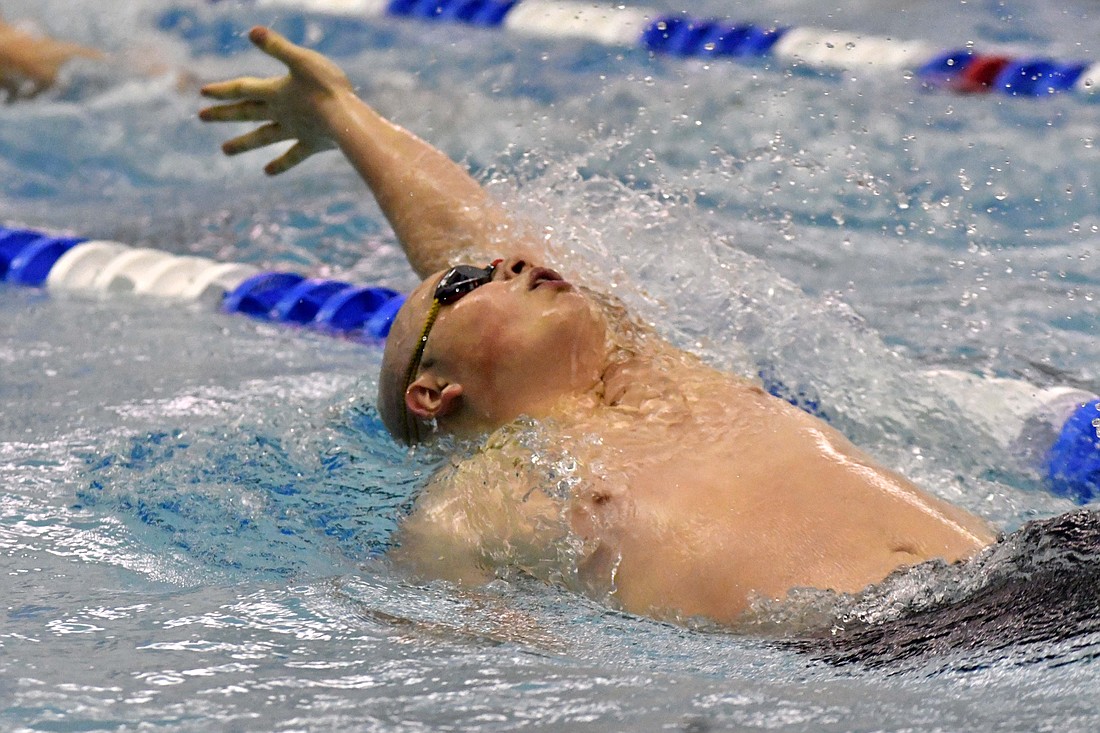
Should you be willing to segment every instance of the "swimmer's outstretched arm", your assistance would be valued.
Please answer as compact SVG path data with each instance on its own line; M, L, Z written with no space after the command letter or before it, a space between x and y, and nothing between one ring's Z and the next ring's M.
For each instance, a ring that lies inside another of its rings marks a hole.
M288 66L289 75L264 79L245 77L207 85L201 90L204 96L228 103L202 109L199 117L205 121L247 121L267 123L252 131L227 141L222 147L226 154L233 155L287 140L297 141L290 149L267 164L264 171L271 175L282 173L318 152L337 146L365 181L396 233L414 270L422 277L447 266L454 255L470 248L510 252L518 243L510 240L507 216L463 168L410 132L384 119L357 96L343 71L322 54L297 46L269 28L255 27L249 33L250 40L264 52Z
M6 95L8 101L33 97L53 85L62 66L71 59L81 57L99 59L104 55L96 49L43 36L33 36L0 20L0 88Z

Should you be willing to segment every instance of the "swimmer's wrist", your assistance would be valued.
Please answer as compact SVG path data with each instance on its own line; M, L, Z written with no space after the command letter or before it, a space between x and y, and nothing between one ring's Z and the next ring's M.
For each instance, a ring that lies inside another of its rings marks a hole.
M331 128L333 133L336 133L340 125L347 117L349 113L354 107L355 97L353 93L339 89L327 89L310 95L308 106L311 115L323 128Z
M315 107L316 113L327 133L333 140L338 141L349 135L361 134L366 130L386 122L383 118L350 89L344 90L337 90L319 100Z

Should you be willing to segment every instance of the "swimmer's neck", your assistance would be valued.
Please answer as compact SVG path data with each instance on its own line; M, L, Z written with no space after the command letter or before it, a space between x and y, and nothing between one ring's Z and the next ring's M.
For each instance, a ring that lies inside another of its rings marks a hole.
M544 414L528 415L535 420L546 418L559 425L578 425L588 422L597 430L618 426L629 430L632 423L639 429L650 422L667 428L719 416L737 412L744 399L758 400L760 389L749 380L714 368L693 355L665 344L641 350L615 350L610 353L596 383L585 392L562 397Z

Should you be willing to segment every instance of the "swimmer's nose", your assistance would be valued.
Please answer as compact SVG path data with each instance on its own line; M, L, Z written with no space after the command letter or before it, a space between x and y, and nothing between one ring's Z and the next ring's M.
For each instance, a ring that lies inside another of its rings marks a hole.
M496 273L499 273L498 277L503 280L510 280L519 276L532 265L522 258L506 258L496 269Z

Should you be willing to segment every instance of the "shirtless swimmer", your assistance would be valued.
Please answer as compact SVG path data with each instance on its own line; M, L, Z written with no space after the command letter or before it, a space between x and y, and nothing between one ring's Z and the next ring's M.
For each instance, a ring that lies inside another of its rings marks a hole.
M264 124L222 145L230 156L291 139L295 144L264 168L270 174L282 173L317 152L337 146L361 175L390 222L414 270L424 279L397 316L386 346L377 404L384 423L395 437L413 444L437 430L476 445L432 477L400 531L394 557L420 575L476 584L511 566L605 599L628 611L676 621L699 617L734 625L754 598L781 599L794 587L856 592L901 567L940 557L950 563L968 557L995 538L983 521L920 490L904 478L876 464L831 427L740 378L719 372L635 322L616 301L549 270L540 242L524 235L466 172L433 147L383 118L356 96L346 76L331 61L264 28L254 28L249 37L261 50L288 66L289 75L270 79L243 78L207 85L202 94L222 102L199 113L205 121L246 121Z

